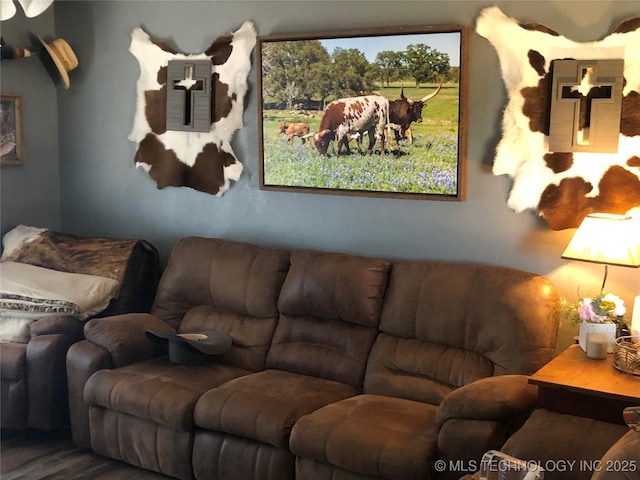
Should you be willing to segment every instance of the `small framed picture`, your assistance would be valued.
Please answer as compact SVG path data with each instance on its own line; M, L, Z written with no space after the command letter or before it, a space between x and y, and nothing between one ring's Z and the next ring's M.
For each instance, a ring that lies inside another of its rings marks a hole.
M465 196L468 57L468 27L460 25L441 25L293 34L275 34L258 37L257 47L259 96L260 188L264 190L438 200L463 201Z
M19 164L24 163L23 124L22 126L22 95L15 93L2 93L0 96L0 119L1 141L0 147L1 159L0 164L4 165Z

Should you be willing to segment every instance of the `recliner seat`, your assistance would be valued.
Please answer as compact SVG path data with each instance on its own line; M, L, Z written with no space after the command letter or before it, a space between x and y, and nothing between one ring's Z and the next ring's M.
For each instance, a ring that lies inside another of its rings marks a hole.
M70 394L75 396L76 415L72 418L73 438L79 444L89 444L97 453L182 479L192 478L193 412L196 402L203 393L234 378L264 369L267 352L277 321L277 301L281 285L289 266L289 251L212 239L190 238L179 241L174 249L160 283L151 313L144 315L120 315L101 322L88 322L85 329L87 340L73 347L68 357L70 375L76 379L77 390L71 387ZM198 365L175 365L168 360L166 346L150 341L145 330L186 333L210 330L227 331L233 338L233 346L226 352ZM88 351L94 352L97 362L87 370L84 360ZM76 368L83 372L75 376Z
M312 480L338 478L381 478L396 480L430 478L436 458L475 459L491 448L499 448L502 438L518 426L519 412L528 412L536 400L536 389L527 385L522 375L534 372L551 357L555 331L553 318L547 315L555 300L542 294L549 288L547 280L516 270L500 267L418 262L396 262L393 268L379 326L380 332L369 356L362 395L329 405L300 419L294 427L291 439L291 449L297 456L298 480ZM529 303L533 291L541 292L540 301L529 309L521 309L521 305ZM483 412L481 402L503 404L493 412ZM529 341L526 345L519 339L536 339L538 345ZM498 299L494 292L503 292ZM502 393L495 395L491 388Z
M361 391L367 357L376 335L383 295L387 282L389 264L386 260L314 251L294 251L291 257L291 266L281 292L278 304L280 316L266 362L266 370L233 380L207 392L197 402L194 419L197 430L194 445L194 471L197 479L250 478L265 478L284 480L295 478L295 457L289 450L290 431L300 417L328 404L356 395ZM269 465L275 458L282 467L270 474ZM255 454L247 455L246 443Z

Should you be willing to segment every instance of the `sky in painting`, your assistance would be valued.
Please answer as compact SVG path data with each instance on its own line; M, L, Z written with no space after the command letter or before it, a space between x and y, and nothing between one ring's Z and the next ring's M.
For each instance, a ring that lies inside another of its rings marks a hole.
M322 44L331 55L336 47L345 49L357 49L363 53L369 62L374 62L377 54L382 51L404 51L408 45L424 44L438 51L449 55L450 66L460 66L460 32L448 33L407 34L327 39L320 39Z

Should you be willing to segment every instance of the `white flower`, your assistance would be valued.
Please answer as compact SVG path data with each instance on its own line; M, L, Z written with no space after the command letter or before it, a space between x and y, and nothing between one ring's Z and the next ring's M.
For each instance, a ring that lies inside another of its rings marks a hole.
M603 300L612 302L615 304L615 308L612 312L617 316L624 316L626 312L626 308L624 305L624 301L617 296L611 293L609 293L604 296Z

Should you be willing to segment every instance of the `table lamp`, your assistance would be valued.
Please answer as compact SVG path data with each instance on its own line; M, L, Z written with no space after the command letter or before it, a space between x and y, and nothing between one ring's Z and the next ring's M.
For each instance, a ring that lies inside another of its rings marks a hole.
M53 2L53 0L18 0L24 12L26 17L31 18L37 16L46 10ZM16 8L13 0L0 0L0 20L4 21L13 17L16 12Z
M597 213L589 215L584 219L563 253L562 258L571 259L604 264L605 270L601 291L604 291L608 273L608 265L614 265L630 267L640 267L640 219L629 216ZM632 323L632 330L640 334L640 294L635 300Z

